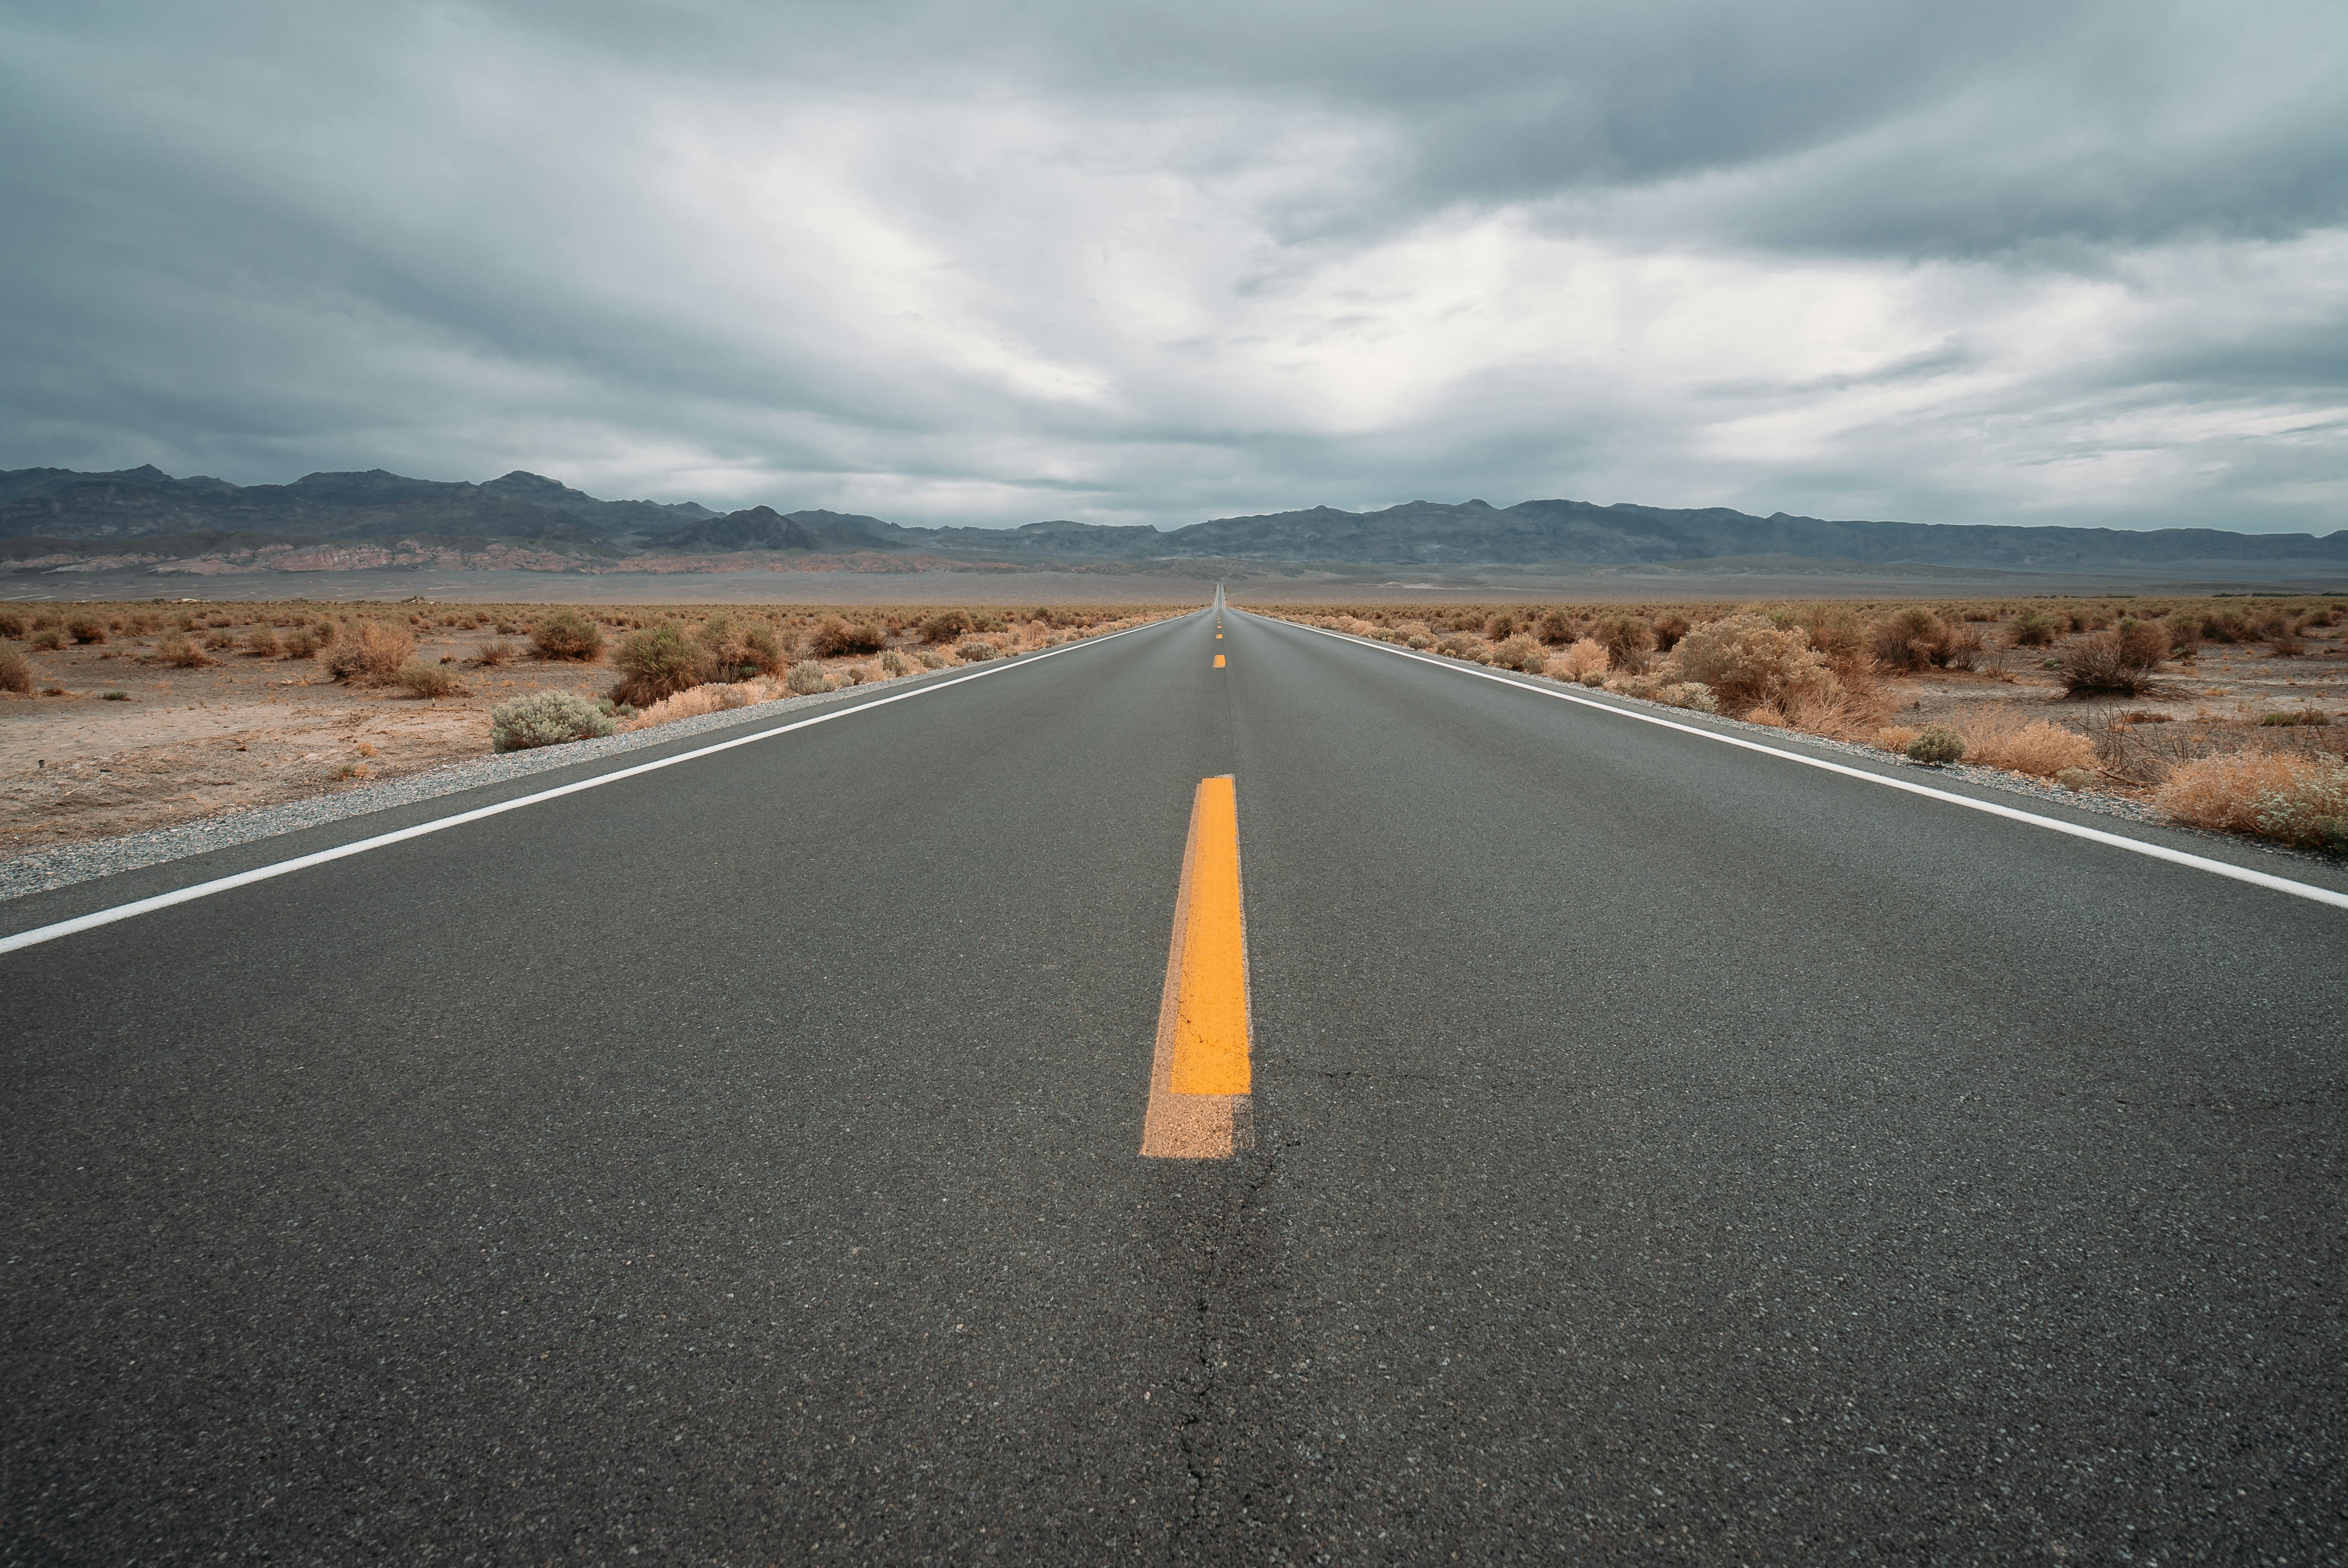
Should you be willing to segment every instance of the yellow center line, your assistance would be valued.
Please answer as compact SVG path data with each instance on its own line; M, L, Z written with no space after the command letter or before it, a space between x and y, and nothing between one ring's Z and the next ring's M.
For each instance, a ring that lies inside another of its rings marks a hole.
M1226 661L1225 655L1219 653L1214 656L1214 668L1220 669L1226 667Z
M1251 1142L1250 1033L1243 911L1239 858L1235 779L1226 775L1203 779L1195 794L1161 1008L1141 1153L1149 1158L1226 1158Z

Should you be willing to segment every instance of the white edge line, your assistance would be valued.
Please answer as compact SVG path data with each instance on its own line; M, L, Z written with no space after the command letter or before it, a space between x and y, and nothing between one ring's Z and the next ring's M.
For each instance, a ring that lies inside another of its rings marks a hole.
M692 750L448 816L7 936L0 938L1 955L132 917L633 777L883 706L931 694L973 680L1027 668L1053 656L1093 647L1182 618L1178 616L1061 646L1030 656Z
M1897 790L2023 823L2342 908L2348 908L2348 894L2343 893L2156 845L1807 755L1546 687L1535 687L1461 661L1432 656L1267 615L1267 620L1369 649L1488 680L1521 690Z

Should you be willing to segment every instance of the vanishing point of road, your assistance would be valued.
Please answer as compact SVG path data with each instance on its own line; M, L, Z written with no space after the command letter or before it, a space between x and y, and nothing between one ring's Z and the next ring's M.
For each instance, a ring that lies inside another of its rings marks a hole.
M0 932L19 934L691 751L704 755L0 952L6 1305L0 1560L10 1563L799 1562L2338 1563L2348 1557L2348 908L1879 783L1919 773L1840 755L1841 774L1612 711L1250 615L1209 610L1038 657L843 694L814 711L863 710L712 753L726 731L8 902ZM2032 812L2339 893L2348 877L2305 860L2035 804Z

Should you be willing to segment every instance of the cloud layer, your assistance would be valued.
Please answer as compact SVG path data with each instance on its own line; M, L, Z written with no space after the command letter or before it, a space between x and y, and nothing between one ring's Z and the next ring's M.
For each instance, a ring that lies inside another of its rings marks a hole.
M871 512L909 522L1158 521L1310 505L1552 496L1954 522L2026 521L2324 530L2348 526L2348 21L2337 5L1890 5L1814 0L1484 6L698 4L17 7L0 22L0 252L12 285L0 292L0 466L160 466L255 483L344 466L468 478L528 466L602 494Z

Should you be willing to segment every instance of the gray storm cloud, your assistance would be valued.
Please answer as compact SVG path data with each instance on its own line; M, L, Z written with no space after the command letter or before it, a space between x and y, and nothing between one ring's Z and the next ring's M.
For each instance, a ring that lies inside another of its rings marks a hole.
M253 482L345 466L469 478L527 466L607 494L857 510L917 522L1182 521L1293 506L1548 496L1908 518L2315 529L2348 526L2348 20L2339 5L1724 4L1476 6L731 5L15 6L0 21L0 253L11 284L0 296L0 466L160 466Z

